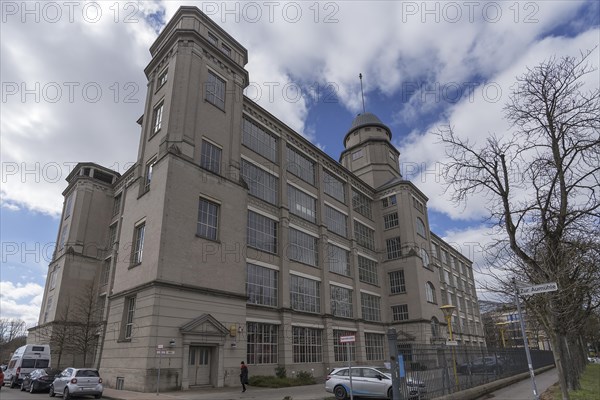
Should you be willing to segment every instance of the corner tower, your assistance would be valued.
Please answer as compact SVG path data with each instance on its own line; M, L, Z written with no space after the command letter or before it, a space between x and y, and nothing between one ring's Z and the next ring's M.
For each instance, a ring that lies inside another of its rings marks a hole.
M399 152L391 143L392 134L390 130L378 117L371 113L364 113L358 115L353 121L351 126L344 139L345 148L340 157L340 163L359 177L373 188L377 188L394 179L401 177L398 160Z

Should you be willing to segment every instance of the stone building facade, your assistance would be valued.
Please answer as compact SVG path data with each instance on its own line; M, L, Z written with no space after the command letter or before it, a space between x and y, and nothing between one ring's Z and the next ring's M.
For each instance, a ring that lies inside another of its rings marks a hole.
M432 343L447 334L440 306L449 302L458 306L454 328L460 342L481 346L483 339L470 261L429 230L426 195L399 174L399 153L391 143L392 131L372 113L363 113L350 122L339 162L333 159L241 93L249 83L246 49L195 7L181 7L150 48L152 58L145 70L149 82L136 164L122 175L92 163L80 163L69 176L55 257L50 265L39 325L31 330L30 341L51 337L68 318L65 309L80 297L81 287L93 286L98 324L96 349L90 362L99 367L107 386L142 391L155 391L158 362L161 366L160 390L186 389L197 385L225 386L238 384L239 362L245 360L255 374L273 374L276 366L285 366L289 374L303 370L321 376L346 360L346 351L339 343L339 336L356 335L351 356L356 363L382 364L388 353L385 332L390 326L398 329L403 345Z

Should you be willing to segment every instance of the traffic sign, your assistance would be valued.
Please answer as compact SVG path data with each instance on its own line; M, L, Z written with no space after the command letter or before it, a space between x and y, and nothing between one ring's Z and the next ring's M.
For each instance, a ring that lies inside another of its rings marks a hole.
M518 289L520 295L528 295L546 292L558 291L558 286L556 282L547 283L538 285L522 287Z
M458 346L458 342L455 340L447 340L446 343L447 346Z
M355 342L355 337L354 335L352 336L341 336L340 339L340 343L350 343Z

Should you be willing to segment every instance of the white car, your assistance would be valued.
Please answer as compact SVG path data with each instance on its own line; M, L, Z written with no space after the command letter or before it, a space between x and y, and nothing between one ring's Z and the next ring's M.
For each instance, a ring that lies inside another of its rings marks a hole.
M67 368L54 378L55 379L50 387L49 396L62 395L63 399L67 400L72 397L89 396L93 396L97 399L102 398L103 389L102 380L99 375L98 370L89 368Z
M352 373L352 390L354 396L362 397L388 399L392 399L392 385L391 370L383 367L361 366L351 367ZM348 367L334 368L327 376L325 386L326 391L334 394L337 400L344 400L350 397L350 376ZM425 383L409 377L407 377L405 387L400 388L401 392L404 392L404 398L410 400L423 398L426 393Z

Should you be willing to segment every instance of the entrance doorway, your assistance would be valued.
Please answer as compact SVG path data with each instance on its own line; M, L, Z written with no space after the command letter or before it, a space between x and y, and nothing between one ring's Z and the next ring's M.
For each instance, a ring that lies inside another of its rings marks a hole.
M190 346L189 351L189 366L188 370L189 376L189 386L200 385L206 385L210 384L210 371L211 347L201 346Z

